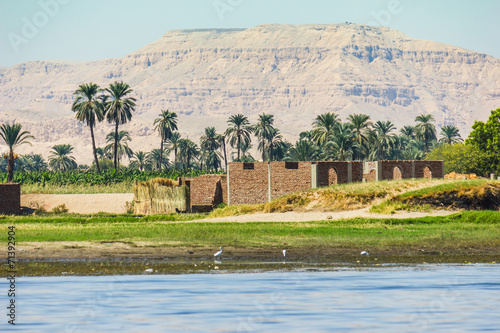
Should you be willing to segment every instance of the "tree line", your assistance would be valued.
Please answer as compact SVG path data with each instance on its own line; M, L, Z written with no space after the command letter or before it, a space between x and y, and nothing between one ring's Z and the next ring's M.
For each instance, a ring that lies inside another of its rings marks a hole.
M293 144L284 139L279 129L274 126L274 115L262 113L255 124L251 124L248 118L242 114L231 115L227 121L227 129L218 133L214 127L207 127L197 143L187 138L182 138L177 125L177 113L162 109L152 125L159 136L159 147L149 152L134 151L127 145L132 139L127 131L120 130L119 126L131 121L136 105L136 99L130 95L134 92L126 82L114 82L104 89L93 83L81 84L74 93L75 99L72 108L77 120L86 123L90 130L92 145L93 162L91 166L79 165L71 155L73 148L70 144L53 145L47 164L40 154L21 156L14 155L14 148L34 138L18 124L0 126L0 135L10 148L0 166L11 174L16 166L20 170L31 171L47 169L66 171L78 169L94 170L126 168L121 163L125 158L129 160L127 168L139 170L194 169L217 171L227 167L228 160L250 162L257 158L263 161L376 160L419 160L431 155L431 151L464 142L456 126L442 126L438 135L433 116L429 114L421 114L414 119L415 123L398 129L391 121L373 121L367 114L351 114L344 122L333 112L320 114L312 121L310 129L300 133L299 139ZM106 135L106 147L96 147L94 133L95 125L105 120L115 125L115 130ZM250 153L255 143L260 156L254 157ZM474 130L468 142L475 139ZM173 153L173 160L168 159Z

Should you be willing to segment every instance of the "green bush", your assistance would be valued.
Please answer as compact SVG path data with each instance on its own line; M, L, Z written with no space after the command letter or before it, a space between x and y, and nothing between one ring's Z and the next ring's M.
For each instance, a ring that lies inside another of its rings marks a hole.
M478 175L486 175L491 172L485 163L485 153L480 150L475 146L468 144L459 143L451 145L446 144L440 145L433 150L426 156L426 160L444 160L444 173L447 174L451 172L455 172L463 174L467 174L474 173Z

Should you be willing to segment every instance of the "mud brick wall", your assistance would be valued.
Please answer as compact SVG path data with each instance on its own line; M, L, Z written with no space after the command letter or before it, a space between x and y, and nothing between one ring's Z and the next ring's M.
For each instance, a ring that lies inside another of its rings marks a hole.
M324 187L337 184L342 184L348 182L348 162L342 162L336 161L338 162L317 162L317 169L318 187ZM336 172L336 181L333 174L330 170L332 167Z
M232 205L264 203L268 201L268 163L250 163L234 162L229 164L230 192L230 204Z
M222 203L227 203L227 182L227 176L225 175L221 175L220 184L221 189L222 193L222 201L217 203L217 204Z
M443 162L444 161L414 161L415 165L415 178L444 178ZM426 174L427 169L426 171L425 169L426 167L430 170L430 174Z
M412 178L412 162L410 161L401 161L395 160L393 161L381 161L382 171L382 180L390 180L394 179L394 169L395 167L399 167L401 171L402 180L403 179L407 179Z
M179 177L179 186L187 184L190 189L190 203L192 212L205 212L210 211L217 205L223 202L227 202L227 180L225 175L204 175L197 177Z
M271 199L274 199L283 195L295 192L311 189L312 185L311 172L311 162L271 162Z
M5 214L9 215L14 214L20 214L20 201L21 203L20 197L21 193L20 188L20 184L0 184L0 214Z
M351 161L352 167L352 182L362 182L363 176L363 162L359 161L353 161L352 163Z

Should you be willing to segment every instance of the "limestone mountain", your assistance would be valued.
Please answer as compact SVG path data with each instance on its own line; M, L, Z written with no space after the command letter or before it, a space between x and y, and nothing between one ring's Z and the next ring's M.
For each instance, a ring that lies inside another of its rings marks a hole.
M264 25L246 29L184 30L167 32L162 38L124 57L87 62L35 61L0 69L0 122L19 121L36 137L33 147L25 146L20 152L35 151L47 156L50 145L69 142L74 146L78 163L90 163L92 159L88 126L77 122L71 109L73 93L81 83L94 82L104 87L117 80L129 83L137 100L137 108L131 123L122 128L131 132L133 149L148 151L159 146L159 139L151 124L163 108L179 114L179 129L182 135L196 141L206 126L215 126L218 131L225 131L227 118L236 113L244 113L253 122L261 112L274 114L277 126L289 141L295 142L300 132L309 128L315 116L321 113L335 111L344 119L351 113L367 113L375 120L391 120L399 127L413 123L419 113L433 113L437 125L458 125L463 137L467 135L474 120L486 120L490 111L500 106L500 59L487 55L440 43L413 39L393 29L350 24L329 25ZM105 135L114 128L103 122L96 127L97 146L104 146ZM0 151L7 149L0 145Z

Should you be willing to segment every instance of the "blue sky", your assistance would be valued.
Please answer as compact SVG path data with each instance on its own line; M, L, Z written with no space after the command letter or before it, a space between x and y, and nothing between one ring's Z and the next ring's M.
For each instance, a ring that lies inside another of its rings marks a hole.
M414 38L437 41L500 57L500 46L498 42L500 1L494 0L294 0L135 0L0 0L0 66L10 66L30 60L67 60L86 61L123 56L159 38L168 30L208 28L246 28L265 23L301 24L353 22L360 24L383 25L396 29Z

